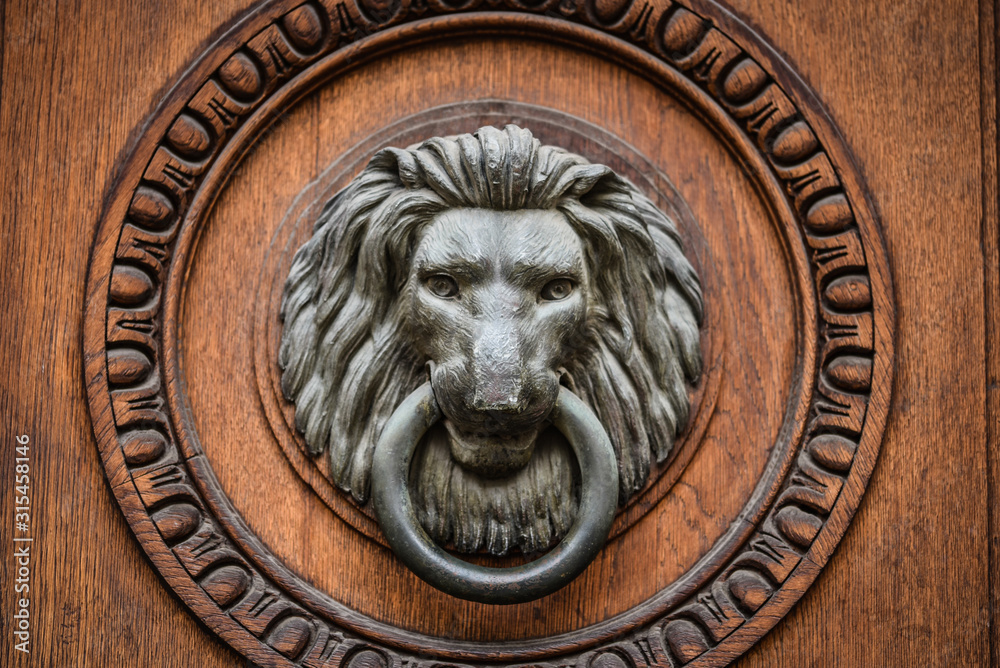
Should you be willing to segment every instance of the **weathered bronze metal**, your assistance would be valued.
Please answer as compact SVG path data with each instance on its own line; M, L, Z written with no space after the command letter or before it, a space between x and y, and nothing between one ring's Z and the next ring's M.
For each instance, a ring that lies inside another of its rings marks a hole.
M575 524L556 547L537 560L512 568L490 568L469 563L452 556L436 545L418 523L408 488L408 477L413 453L427 429L442 417L429 381L408 396L390 418L374 451L372 469L372 500L379 523L395 553L415 573L433 586L457 597L486 603L503 604L525 602L550 594L570 582L585 569L604 545L615 514L618 491L618 474L614 451L607 435L594 413L578 397L562 387L549 419L571 443L581 470L580 505Z
M663 462L689 415L688 385L702 373L699 331L703 302L698 278L683 252L675 225L636 188L607 167L537 141L528 131L509 125L502 130L486 126L472 135L430 139L411 149L386 148L321 212L312 237L297 253L286 284L282 310L284 327L279 358L283 392L296 406L296 425L314 456L328 450L335 482L362 504L378 489L382 526L403 557L439 587L460 570L470 577L448 588L455 594L480 600L501 581L511 583L499 598L518 601L550 590L551 583L514 584L514 575L480 576L423 540L423 536L459 551L504 554L516 546L526 553L547 549L565 537L558 554L575 547L579 529L597 520L577 517L594 474L581 454L598 441L610 441L616 485L607 487L612 510L645 485L653 456ZM414 459L390 488L371 472L377 443L406 397L427 382L443 419L430 421L421 448L408 437L383 451ZM604 435L575 441L552 427L561 395L576 394ZM587 530L588 555L595 553L608 530ZM552 555L563 575L583 568L574 556L572 570Z

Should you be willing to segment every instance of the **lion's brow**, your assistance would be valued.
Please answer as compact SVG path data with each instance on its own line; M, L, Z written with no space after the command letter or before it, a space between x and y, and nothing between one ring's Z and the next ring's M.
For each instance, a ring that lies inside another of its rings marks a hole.
M471 256L454 251L450 251L439 254L440 249L430 257L419 257L415 263L416 270L423 274L434 273L444 273L470 280L482 279L492 273L493 263L492 259L488 257Z
M577 280L581 280L582 266L573 259L560 258L553 262L535 261L517 261L511 266L510 273L518 276L528 282L536 282L561 277L573 278Z
M578 274L583 271L583 258L581 252L557 237L546 239L540 243L523 243L519 246L509 248L509 260L505 263L513 273L525 275L540 279L545 278L552 278L554 274L579 278Z

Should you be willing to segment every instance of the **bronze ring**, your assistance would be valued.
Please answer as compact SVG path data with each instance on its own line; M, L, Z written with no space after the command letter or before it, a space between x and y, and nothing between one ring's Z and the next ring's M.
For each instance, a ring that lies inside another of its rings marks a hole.
M561 388L550 420L566 437L574 451L581 471L580 502L576 520L564 540L540 558L529 563L509 568L490 568L469 563L451 555L433 542L417 521L407 483L412 456L425 431L442 416L429 381L405 398L385 425L373 455L372 472L372 500L379 524L394 552L418 576L436 588L456 597L484 603L509 604L534 600L560 589L582 572L602 548L608 536L617 505L618 491L618 471L615 455L609 437L593 411L567 388Z

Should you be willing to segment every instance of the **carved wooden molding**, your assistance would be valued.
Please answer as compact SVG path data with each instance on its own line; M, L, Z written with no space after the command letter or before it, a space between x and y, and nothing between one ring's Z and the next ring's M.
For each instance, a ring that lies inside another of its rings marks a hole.
M888 409L893 365L893 307L888 267L875 213L847 148L807 87L765 43L730 13L708 1L679 4L634 1L605 5L588 0L495 1L295 2L262 4L208 48L155 111L129 156L107 204L92 253L85 314L85 373L94 428L110 485L137 537L163 578L200 619L235 649L262 666L384 666L476 663L574 666L721 665L750 647L792 607L829 559L859 504L876 459ZM788 415L765 472L740 517L695 568L645 602L609 621L546 639L488 644L431 637L395 628L359 614L298 578L247 527L220 487L194 433L177 348L185 277L203 225L217 197L249 148L277 116L323 82L376 56L424 41L458 35L509 35L561 43L596 52L644 75L682 101L738 155L779 222L799 303L797 369Z

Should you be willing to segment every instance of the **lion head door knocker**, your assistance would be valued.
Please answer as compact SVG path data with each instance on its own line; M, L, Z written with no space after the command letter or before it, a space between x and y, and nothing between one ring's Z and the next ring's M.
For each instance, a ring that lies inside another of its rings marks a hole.
M645 485L653 458L665 460L689 417L688 385L700 378L702 359L698 341L703 299L698 277L683 253L675 225L629 182L604 166L539 141L528 131L511 125L448 138L434 137L411 149L386 148L323 208L310 240L297 252L284 289L280 357L283 392L295 405L295 422L313 456L328 452L335 482L361 504L371 499L382 531L400 559L427 582L453 595L482 602L512 603L541 597L572 581L604 546L617 507ZM462 561L445 551L505 553L516 547L529 554L552 547L543 557L513 568L488 568Z

